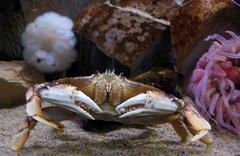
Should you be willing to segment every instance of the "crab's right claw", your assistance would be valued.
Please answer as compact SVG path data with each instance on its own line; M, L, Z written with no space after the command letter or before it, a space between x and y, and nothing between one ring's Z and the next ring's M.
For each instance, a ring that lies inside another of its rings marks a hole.
M78 114L84 117L85 118L94 120L94 118L86 111L92 110L96 112L101 112L101 110L95 102L89 97L81 91L77 90L76 89L75 87L63 85L54 85L56 86L48 87L44 88L39 90L39 94L40 96L44 101L52 103L56 105L57 106L65 108Z
M26 104L27 109L26 109L28 116L30 116L37 121L38 121L52 127L56 129L60 129L58 125L53 122L50 121L43 117L42 104L43 101L51 103L59 107L62 107L66 109L76 113L82 116L83 118L90 119L94 120L93 116L91 115L86 111L91 110L92 110L96 112L101 112L101 110L94 101L82 92L75 89L77 88L74 87L65 85L55 84L48 84L44 83L42 84L36 85L28 90L26 95L27 105Z
M121 116L118 116L121 118L137 116L150 115L157 114L161 116L162 115L168 115L173 113L180 107L174 102L173 102L171 98L163 93L161 92L149 91L146 93L142 93L135 96L127 100L119 105L116 109L118 112L123 113Z

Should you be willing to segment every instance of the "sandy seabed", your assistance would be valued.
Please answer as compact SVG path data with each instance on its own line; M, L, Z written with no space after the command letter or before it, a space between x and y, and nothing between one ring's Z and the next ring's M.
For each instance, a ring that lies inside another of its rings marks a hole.
M198 155L235 156L240 155L240 138L224 130L218 131L220 130L213 129L212 133L214 138L214 144L213 148L210 152L206 152L205 145L198 141L195 142L183 149L180 145L179 138L169 124L159 125L149 129L122 128L113 131L101 133L87 132L78 127L74 122L67 121L63 122L66 127L63 133L57 133L51 128L39 123L31 133L30 137L23 150L18 153L18 155L23 156L80 156L78 155L89 156L93 155L110 156L155 156L162 155L177 156ZM25 105L10 109L0 109L0 156L14 156L17 154L9 148L11 137L17 130L26 113L25 112Z

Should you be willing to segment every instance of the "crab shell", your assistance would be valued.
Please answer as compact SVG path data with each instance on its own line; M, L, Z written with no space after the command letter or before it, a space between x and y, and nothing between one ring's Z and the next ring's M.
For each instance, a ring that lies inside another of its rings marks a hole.
M154 124L171 123L173 127L184 143L186 145L194 141L199 140L208 145L212 145L212 139L210 136L206 135L211 128L209 124L197 111L191 104L186 104L184 101L173 96L165 93L156 88L129 80L121 75L117 76L112 72L106 72L102 74L96 74L85 77L81 77L61 79L51 83L46 83L38 84L30 88L26 94L27 106L26 110L28 115L21 125L21 127L17 134L13 136L11 147L14 151L19 151L28 139L30 131L34 128L37 122L41 122L56 129L60 129L64 127L60 122L64 120L70 120L79 116L85 119L94 119L120 122L126 124L138 124L145 125ZM188 135L189 130L194 136L187 140ZM48 107L44 106L48 102Z

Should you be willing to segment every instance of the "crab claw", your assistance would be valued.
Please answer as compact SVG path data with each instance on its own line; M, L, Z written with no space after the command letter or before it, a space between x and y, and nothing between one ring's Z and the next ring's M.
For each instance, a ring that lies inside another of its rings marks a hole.
M238 6L240 6L240 1L238 0L232 0L232 3Z
M96 112L101 112L101 110L95 102L89 97L81 91L77 90L76 89L75 87L62 85L54 85L56 86L48 87L44 88L39 90L39 94L40 96L44 101L52 103L57 105L58 106L65 108L71 111L75 112L80 115L85 117L85 118L94 120L94 118L85 110L93 110ZM80 105L77 104L81 103L80 104Z
M162 115L167 115L176 112L180 106L174 99L161 92L149 91L146 93L142 93L135 96L122 103L118 106L116 108L117 111L121 113L125 113L118 117L122 118L136 116L151 115L155 114Z

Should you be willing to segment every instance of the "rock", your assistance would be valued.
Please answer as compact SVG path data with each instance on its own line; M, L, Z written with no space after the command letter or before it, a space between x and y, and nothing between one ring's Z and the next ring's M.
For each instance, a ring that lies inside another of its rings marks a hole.
M103 1L104 0L66 0L68 1L62 0L50 0L52 1L46 0L20 0L22 8L23 13L27 23L31 22L38 16L44 13L45 12L53 11L59 13L59 14L67 16L71 18L75 18L79 12L82 8L90 3L97 1L98 2Z
M161 62L161 59L170 62L168 58L162 56L168 56L166 50L164 54L159 54L159 57L152 57L151 53L161 53L161 49L165 49L159 45L168 37L168 32L170 24L169 20L176 14L179 7L180 7L174 0L164 0L160 1L156 0L147 0L143 1L131 0L123 1L117 0L113 0L102 3L94 3L86 7L78 16L75 22L74 31L78 32L82 36L91 41L105 54L115 59L121 63L137 70L138 65L140 67L143 59L146 64L146 58L151 55L152 62ZM170 42L165 45L165 48Z
M124 73L125 76L129 77L130 73L130 68L127 66L120 63L119 61L108 56L99 49L96 44L79 35L80 34L76 34L78 42L76 48L78 52L78 57L76 61L67 72L66 76L70 77L79 76L90 75L96 72L97 71L101 73L103 73L107 70L113 70L117 74Z
M24 29L25 23L23 15L21 11L21 7L18 0L10 0L8 1L0 1L0 60L5 60L7 61L15 59L20 59L22 55L21 49L21 45L20 36Z
M233 5L230 0L208 0L210 1L202 0L191 0L179 10L179 14L171 20L172 27L171 28L171 36L173 47L174 53L174 57L176 61L177 70L184 75L191 71L191 67L195 67L194 66L198 59L203 53L207 51L209 47L212 42L205 42L204 40L207 36L212 34L217 33L221 35L226 36L225 31L228 30L236 32L238 35L240 32L240 25L239 20L240 14L239 7Z
M148 71L144 73L142 73L132 78L131 79L137 82L140 82L149 85L153 86L169 94L174 94L175 92L176 85L177 75L174 71L174 70L167 69L163 68L153 68L153 69Z
M118 6L125 7L134 8L143 11L148 14L157 19L163 19L169 21L177 14L179 9L179 4L180 6L182 2L177 2L177 0L145 0L141 1L135 0L124 0L126 1L118 0L111 0L111 3Z
M7 107L9 107L23 103L25 99L25 94L28 88L32 85L36 83L43 82L44 78L43 74L39 72L35 69L26 64L25 62L21 61L12 61L10 62L0 61L0 91L1 89L0 96L0 108Z

